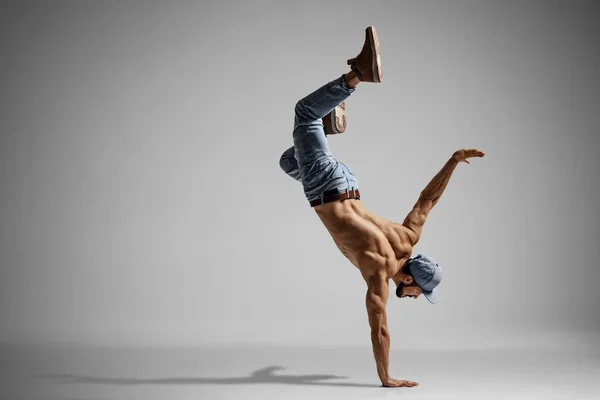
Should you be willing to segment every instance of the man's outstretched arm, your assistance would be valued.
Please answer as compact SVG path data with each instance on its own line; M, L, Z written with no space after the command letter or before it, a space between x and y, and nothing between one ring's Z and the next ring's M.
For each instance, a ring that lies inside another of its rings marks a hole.
M455 152L438 173L434 177L422 192L419 198L411 211L404 220L403 225L413 232L413 245L417 243L420 237L424 223L428 214L437 203L446 188L454 170L461 161L470 164L468 158L475 157L482 157L486 154L476 149L463 149Z
M378 374L383 386L392 387L398 387L405 386L409 387L419 385L415 382L392 379L389 374L389 360L390 336L387 325L386 305L389 293L388 281L384 272L373 276L367 279L368 288L366 299L366 304L371 332L371 337L374 355L377 367Z

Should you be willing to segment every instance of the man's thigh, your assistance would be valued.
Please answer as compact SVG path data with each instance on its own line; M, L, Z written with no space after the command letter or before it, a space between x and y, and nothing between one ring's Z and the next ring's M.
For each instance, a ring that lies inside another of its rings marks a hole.
M332 156L328 144L321 119L307 123L294 125L293 140L296 154L295 154L300 170L304 167L313 163L325 157Z

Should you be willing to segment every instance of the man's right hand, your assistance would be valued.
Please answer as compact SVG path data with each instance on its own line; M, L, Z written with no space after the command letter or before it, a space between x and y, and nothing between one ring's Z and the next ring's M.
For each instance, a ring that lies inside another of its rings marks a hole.
M388 380L382 381L382 385L385 387L410 387L417 386L420 385L416 382L414 382L406 380L398 380L391 378L386 379Z
M453 154L452 159L458 162L464 162L470 164L470 163L467 158L476 157L482 157L486 154L476 149L462 149L457 151Z

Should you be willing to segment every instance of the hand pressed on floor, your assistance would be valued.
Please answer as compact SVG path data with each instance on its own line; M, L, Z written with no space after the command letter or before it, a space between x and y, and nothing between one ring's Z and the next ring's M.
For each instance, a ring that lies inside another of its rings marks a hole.
M410 387L417 386L420 385L416 382L414 382L406 380L399 380L391 378L390 378L383 382L382 383L384 387Z

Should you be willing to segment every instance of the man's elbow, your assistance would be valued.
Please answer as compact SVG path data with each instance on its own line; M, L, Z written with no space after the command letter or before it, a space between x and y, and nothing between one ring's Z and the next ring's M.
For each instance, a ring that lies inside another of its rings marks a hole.
M388 341L389 341L390 336L388 328L385 326L381 326L379 327L375 327L371 329L371 338L374 343L384 343Z
M432 208L436 205L440 198L438 195L421 193L421 194L418 200L415 208L419 209L420 213L426 216Z

